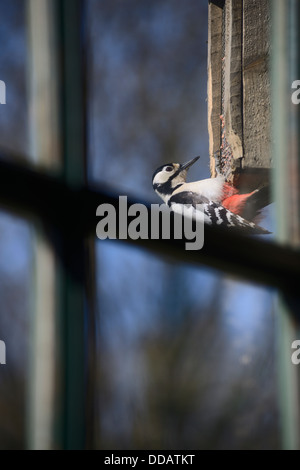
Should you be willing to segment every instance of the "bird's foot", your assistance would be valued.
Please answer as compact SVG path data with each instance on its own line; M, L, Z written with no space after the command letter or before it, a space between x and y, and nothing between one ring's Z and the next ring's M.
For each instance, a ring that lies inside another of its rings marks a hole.
M221 158L219 153L217 152L215 152L213 156L215 160L215 169L217 176L222 176L221 162Z

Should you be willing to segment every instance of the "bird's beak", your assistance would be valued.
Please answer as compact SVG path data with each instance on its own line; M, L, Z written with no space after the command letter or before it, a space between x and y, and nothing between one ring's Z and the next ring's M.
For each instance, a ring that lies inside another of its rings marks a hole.
M180 171L184 170L188 170L188 168L194 164L200 157L201 156L198 156L189 161L185 163L180 166Z

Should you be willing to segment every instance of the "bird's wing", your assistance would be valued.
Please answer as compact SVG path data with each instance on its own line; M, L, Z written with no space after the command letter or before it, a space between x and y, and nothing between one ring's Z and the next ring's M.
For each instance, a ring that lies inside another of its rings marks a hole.
M252 222L249 221L225 208L219 203L214 202L205 197L190 191L184 191L173 195L169 200L168 204L174 212L182 212L178 209L184 205L193 207L195 211L200 211L204 213L204 222L210 225L217 225L229 228L240 228L249 233L250 234L269 234L270 232Z

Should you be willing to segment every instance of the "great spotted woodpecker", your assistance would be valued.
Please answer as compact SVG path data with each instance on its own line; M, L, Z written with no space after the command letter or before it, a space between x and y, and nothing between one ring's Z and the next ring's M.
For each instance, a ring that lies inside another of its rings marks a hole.
M187 171L200 157L198 156L184 164L172 163L163 165L156 170L153 175L152 180L153 187L155 191L174 212L180 212L178 205L188 205L201 210L204 214L204 222L211 225L218 225L230 228L234 227L238 227L251 234L269 234L270 232L250 221L244 218L244 212L252 213L253 218L264 205L257 205L259 189L247 194L239 194L237 190L227 182L225 176L218 173L217 177L186 183Z

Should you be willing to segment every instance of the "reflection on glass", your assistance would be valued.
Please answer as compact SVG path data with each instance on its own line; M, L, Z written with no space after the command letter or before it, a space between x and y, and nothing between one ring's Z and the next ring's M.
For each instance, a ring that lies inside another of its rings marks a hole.
M87 23L88 45L87 51L88 79L88 143L89 147L88 172L90 180L111 185L118 192L132 192L150 200L155 198L151 185L152 172L163 162L184 161L200 153L204 157L199 163L198 171L208 176L208 148L206 94L207 54L207 5L203 2L187 2L161 1L142 2L135 0L111 2L90 0L87 4Z
M15 0L8 1L0 0L1 19L0 38L2 46L0 53L0 63L6 65L1 68L0 83L0 101L3 103L3 85L5 89L5 104L0 105L0 158L17 161L29 161L40 166L56 170L60 167L59 106L58 55L59 51L56 47L56 30L54 22L54 3L50 0L29 0L22 2Z
M0 61L1 65L0 79L5 83L6 93L6 103L0 105L0 154L10 159L15 158L20 158L24 159L28 152L28 113L27 76L27 50L25 17L26 11L26 2L0 0L1 21L0 34L0 42L2 45L0 52Z
M1 211L0 216L0 295L1 299L0 314L0 340L5 342L6 348L6 365L0 365L0 449L19 449L25 447L25 434L26 428L25 421L26 415L25 406L28 383L29 357L29 325L32 296L31 298L32 264L31 237L30 226L25 222Z
M99 301L98 334L98 366L97 370L99 406L97 446L103 448L179 449L186 448L216 449L275 448L279 447L275 367L273 295L269 289L243 283L205 269L201 270L166 262L141 251L111 242L97 242L97 289Z
M98 326L97 333L98 361L96 375L98 386L96 394L99 413L96 418L96 447L105 449L262 448L279 448L275 377L272 291L233 280L209 270L186 267L114 242L97 241L97 264ZM200 154L201 158L193 174L195 179L209 176L206 93L207 79L207 6L206 2L142 1L133 0L112 2L89 0L87 4L88 126L88 173L90 181L109 185L119 194L131 193L158 203L152 189L151 177L155 168L164 163L185 161Z

